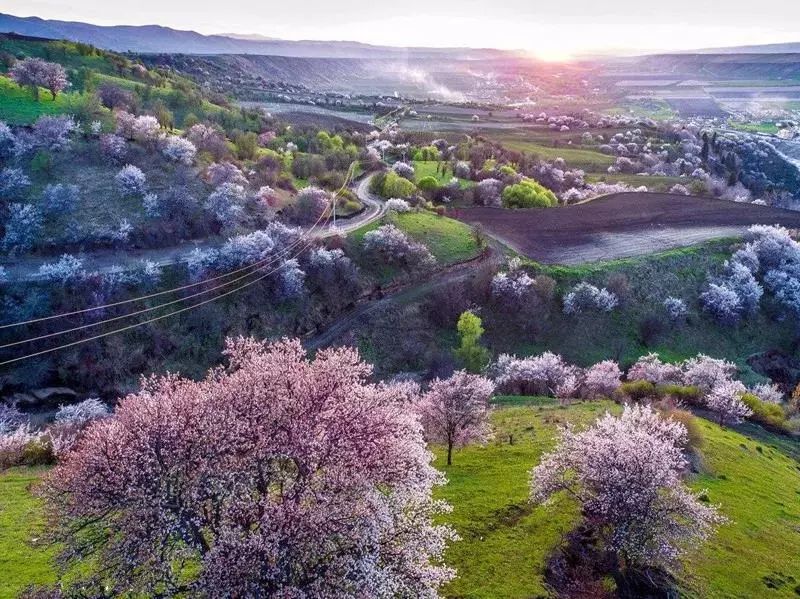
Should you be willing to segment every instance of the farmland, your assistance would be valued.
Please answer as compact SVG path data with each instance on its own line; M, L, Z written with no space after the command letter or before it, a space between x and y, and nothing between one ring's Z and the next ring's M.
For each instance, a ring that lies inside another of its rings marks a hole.
M550 210L506 211L488 208L459 209L454 216L473 225L479 223L518 252L541 262L572 264L640 255L655 251L688 245L715 238L735 236L751 225L767 222L793 227L800 226L800 213L685 196L634 192L600 198L586 203Z

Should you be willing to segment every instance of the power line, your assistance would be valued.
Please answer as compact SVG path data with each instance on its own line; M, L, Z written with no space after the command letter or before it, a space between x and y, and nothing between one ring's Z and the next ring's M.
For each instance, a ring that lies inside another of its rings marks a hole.
M0 326L0 330L77 315L127 304L181 291L219 280L232 275L237 274L254 267L252 274L261 267L270 263L271 257L263 260L214 277L174 288L120 301L73 311L26 320ZM343 184L335 193L333 197L333 203L348 184L352 177L356 162L352 162L349 168ZM324 211L304 235L290 245L294 245L317 226L324 215Z
M210 293L219 289L224 288L236 282L244 279L258 272L265 267L281 258L281 254L283 254L290 249L288 246L272 256L270 262L261 266L250 272L231 280L211 288L207 289L167 302L154 306L135 311L134 312L63 330L46 334L31 338L0 345L0 349L3 349L37 341L62 335L99 326L145 313L150 312L203 295Z
M155 322L171 316L179 314L212 302L250 286L262 280L285 266L286 262L255 279L214 297L163 315L117 329L72 342L0 362L0 367L43 355L103 338ZM75 331L126 318L165 307L205 293L212 290L206 291L133 313L76 328L15 343L0 347L7 347ZM334 203L347 183L347 179L351 177L356 164L354 161L349 168L345 183L333 196ZM314 224L296 242L305 237L317 226L324 215L324 211ZM292 258L298 256L314 242L309 239L307 243L294 254ZM253 271L235 280L246 278L257 271ZM236 281L229 281L216 288L222 288ZM281 251L287 251L288 247Z
M276 272L285 266L286 262L255 279L219 295L169 313L123 327L110 331L72 342L0 362L0 366L4 366L31 358L36 357L106 337L123 332L185 312L222 298L254 284ZM299 255L303 250L311 245L310 240L308 244L295 255Z

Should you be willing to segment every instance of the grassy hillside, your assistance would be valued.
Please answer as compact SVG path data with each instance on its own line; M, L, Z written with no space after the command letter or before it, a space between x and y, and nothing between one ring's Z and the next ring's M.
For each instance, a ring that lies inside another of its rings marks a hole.
M423 211L395 215L391 216L391 222L413 239L426 245L440 264L448 264L469 259L478 255L479 248L470 227L459 221L439 216L429 212ZM359 246L366 233L379 227L386 223L376 222L360 228L348 235L352 244Z
M69 113L75 112L81 103L85 101L85 96L80 93L65 93L59 94L54 101L48 91L40 90L40 101L35 101L29 88L21 88L7 77L0 75L0 120L16 125L31 123L43 115L49 115Z
M509 149L534 155L544 160L551 161L559 157L563 158L570 167L583 169L589 172L605 172L606 168L614 163L614 157L593 150L564 147L550 147L537 143L523 140L518 137L500 137L496 140Z
M616 411L618 406L608 403L583 403L564 409L545 399L502 398L492 417L496 436L486 447L472 447L456 452L451 468L444 468L442 451L437 453L437 467L445 469L449 482L439 493L455 507L447 519L454 525L463 539L448 551L448 561L459 570L459 576L446 590L449 597L518 598L546 595L543 577L547 557L578 516L575 506L562 497L553 508L533 507L528 502L528 471L555 442L558 426L568 421L585 425L607 410ZM704 473L691 478L690 487L707 490L709 502L721 505L721 511L731 520L704 548L687 559L681 579L685 594L692 597L795 597L800 579L800 537L796 526L800 519L800 464L787 454L784 439L760 432L758 439L699 420L704 439Z
M772 349L781 349L791 354L796 335L792 325L772 317L770 298L763 299L764 306L757 315L733 327L720 325L704 313L699 304L699 295L705 287L708 274L717 272L734 249L735 241L720 240L693 247L667 251L647 256L574 266L533 266L532 271L552 276L556 281L558 298L581 280L603 287L611 284L615 278L624 281L626 289L621 307L610 313L590 313L574 316L563 315L558 300L543 323L541 334L534 336L519 332L511 335L505 330L493 338L491 321L487 320L487 331L495 350L532 354L547 350L559 352L572 362L586 365L612 357L629 364L645 353L655 351L672 360L684 359L702 353L734 360L746 374L749 370L745 360L753 354ZM669 295L684 299L690 309L686 322L673 326L666 323L663 302ZM646 343L642 336L642 324L649 318L661 319L662 329Z
M558 427L568 421L584 427L606 411L618 411L620 407L609 402L583 403L564 408L545 398L499 397L492 418L496 437L486 446L457 450L452 467L444 467L443 451L436 449L437 467L445 469L449 483L437 493L453 505L453 512L446 517L463 539L448 549L447 561L459 570L458 578L444 590L448 597L493 598L515 598L547 596L543 572L548 557L579 516L575 505L563 497L549 508L535 507L528 503L528 472L555 443ZM800 469L798 444L770 434L751 425L742 431L724 430L706 420L698 420L704 437L702 474L691 476L689 483L695 490L706 489L709 502L720 505L720 509L732 522L722 527L707 545L687 558L681 580L683 594L689 597L718 598L743 597L795 597L800 583L800 539L797 528L800 517ZM42 470L22 468L0 475L0 572L0 599L11 598L28 584L52 582L55 576L51 550L28 544L41 522L38 501L31 496L28 488L41 474Z
M30 486L38 481L43 470L35 468L18 468L0 474L0 574L0 599L10 599L14 597L28 585L53 583L56 579L54 565L52 561L53 550L32 545L32 541L40 532L42 522L39 501L30 494Z

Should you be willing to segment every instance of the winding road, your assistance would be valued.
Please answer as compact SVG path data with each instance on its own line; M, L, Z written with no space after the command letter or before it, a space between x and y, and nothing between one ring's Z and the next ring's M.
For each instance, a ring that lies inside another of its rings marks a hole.
M103 250L81 253L76 256L84 261L84 268L91 272L107 272L114 268L120 267L132 269L137 267L142 260L147 260L155 263L162 267L185 263L190 252L197 248L204 249L213 249L221 247L225 240L199 240L183 242L170 247L149 249ZM355 183L352 188L365 207L363 211L351 217L337 219L337 227L328 222L311 233L310 237L320 239L337 235L344 235L364 225L382 218L386 212L385 204L382 199L369 191L372 175L368 175ZM20 282L40 280L39 269L42 265L58 260L57 256L40 257L39 256L16 258L0 257L0 264L6 271L8 282Z

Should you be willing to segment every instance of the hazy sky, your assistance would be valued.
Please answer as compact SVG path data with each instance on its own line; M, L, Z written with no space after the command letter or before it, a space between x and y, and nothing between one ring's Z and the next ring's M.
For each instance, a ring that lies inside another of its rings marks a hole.
M548 59L600 50L627 51L681 49L800 41L800 0L552 0L548 2L533 0L405 0L398 2L367 0L229 0L214 2L207 0L137 0L128 3L115 0L3 0L1 11L17 15L89 22L99 24L156 24L208 33L228 33L258 34L289 39L354 40L378 44L418 46L463 46L525 49Z

